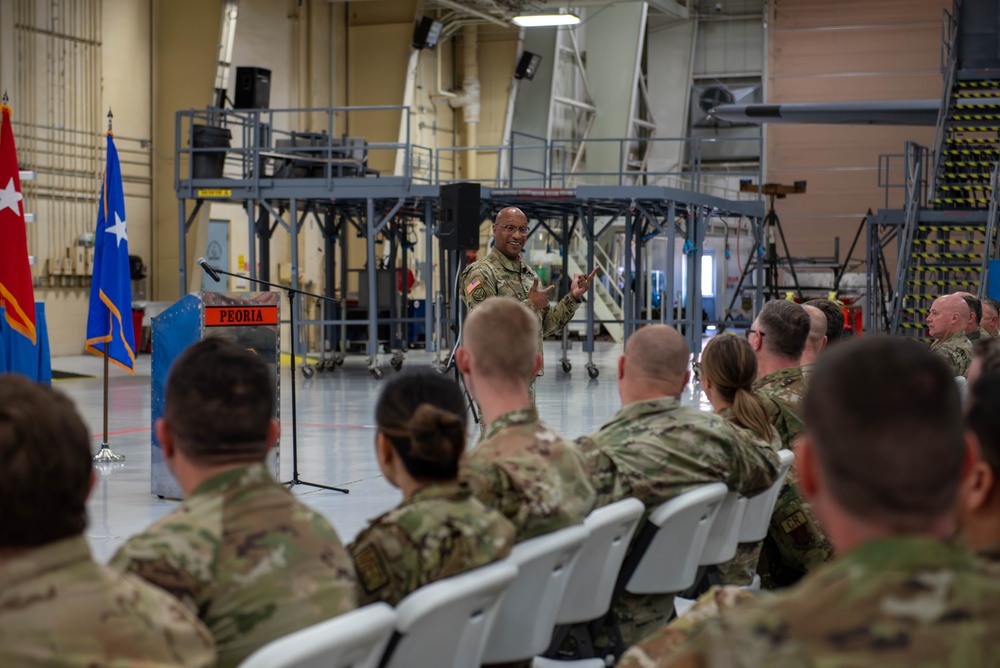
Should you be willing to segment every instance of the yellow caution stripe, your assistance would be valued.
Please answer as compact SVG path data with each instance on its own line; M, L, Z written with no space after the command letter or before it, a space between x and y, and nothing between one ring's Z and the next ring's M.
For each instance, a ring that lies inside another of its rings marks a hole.
M947 161L943 164L948 167L992 167L996 163L987 161L961 161L957 162Z
M995 155L1000 154L1000 150L996 149L949 149L942 152L947 155L983 156L984 155Z
M933 273L937 272L950 273L979 273L982 269L979 267L972 267L936 266L921 266L917 267L911 267L909 271L916 273Z
M923 323L900 323L900 327L904 328L915 329L924 329L928 326Z
M1000 138L948 138L945 143L958 144L978 144L995 143L1000 141Z
M912 285L919 286L923 285L928 286L974 286L979 285L979 281L961 280L907 280L907 285Z
M904 299L921 300L934 300L944 295L938 294L933 295L929 294L907 294L909 295L904 295Z
M919 258L924 259L982 259L982 254L966 253L911 253L911 258L915 259Z
M1000 126L992 125L994 126L955 126L950 128L951 131L956 132L993 132L1000 130Z
M944 178L953 179L989 180L991 174L984 172L980 173L970 173L966 174L960 173L945 173L942 175Z
M980 245L984 244L984 240L963 240L957 239L953 240L941 239L914 239L913 244L922 244L945 245L953 244L964 245Z
M969 92L959 92L955 97L962 98L1000 98L1000 93L996 92L989 93Z
M959 88L995 88L1000 87L1000 82L986 80L984 81L960 81L956 83Z
M986 191L992 190L992 186L989 184L965 184L963 185L939 185L938 189L945 192Z
M972 231L985 232L986 228L984 227L970 226L918 226L917 231L941 231L945 232Z
M933 203L940 204L988 204L989 200L984 198L936 198Z

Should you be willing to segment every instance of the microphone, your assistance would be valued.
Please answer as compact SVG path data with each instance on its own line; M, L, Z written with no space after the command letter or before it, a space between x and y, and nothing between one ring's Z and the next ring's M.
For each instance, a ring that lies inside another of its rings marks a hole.
M197 260L197 264L216 282L220 282L220 276L217 272L215 268L208 264L207 260L203 257Z

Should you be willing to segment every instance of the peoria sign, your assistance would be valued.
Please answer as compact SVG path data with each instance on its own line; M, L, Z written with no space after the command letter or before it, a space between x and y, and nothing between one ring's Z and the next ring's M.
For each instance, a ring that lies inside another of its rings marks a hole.
M205 327L218 327L276 325L278 324L278 307L274 306L205 306Z

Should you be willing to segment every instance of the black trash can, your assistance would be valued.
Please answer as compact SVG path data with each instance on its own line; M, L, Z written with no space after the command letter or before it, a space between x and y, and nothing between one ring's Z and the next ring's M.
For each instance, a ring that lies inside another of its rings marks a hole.
M203 151L195 150L192 154L192 179L222 179L226 151L222 150ZM214 126L192 125L191 145L192 149L228 149L231 145L231 131L227 128Z

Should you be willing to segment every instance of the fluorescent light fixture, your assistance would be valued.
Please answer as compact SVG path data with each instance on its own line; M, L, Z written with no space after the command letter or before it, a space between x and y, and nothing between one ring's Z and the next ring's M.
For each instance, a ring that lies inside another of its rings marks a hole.
M513 23L521 27L536 27L565 26L576 25L580 23L580 18L574 14L568 13L561 13L559 14L541 14L517 16L512 19Z

